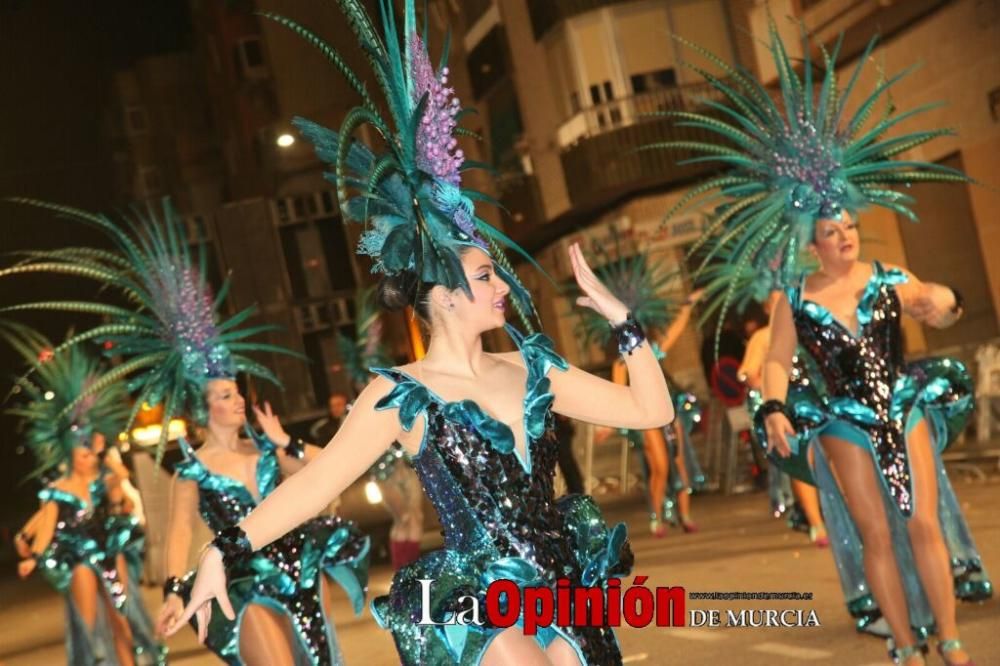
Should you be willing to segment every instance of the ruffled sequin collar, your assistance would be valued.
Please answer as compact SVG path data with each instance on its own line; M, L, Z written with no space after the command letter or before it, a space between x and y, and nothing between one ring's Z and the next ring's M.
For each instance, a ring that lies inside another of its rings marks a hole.
M376 409L398 409L400 422L405 431L410 432L417 416L425 412L432 403L437 405L445 419L476 431L488 441L499 453L515 455L526 473L531 473L531 460L530 445L544 434L547 414L554 399L547 373L553 366L563 371L568 369L568 363L555 352L551 340L539 332L526 337L509 325L505 329L518 346L527 371L523 418L526 438L524 459L516 450L514 434L509 425L494 418L472 400L447 401L416 379L402 371L388 368L371 368L371 372L381 375L395 382L393 389L376 404ZM420 449L415 457L419 457L423 451L423 442Z
M788 295L790 301L795 309L800 309L821 326L837 326L855 339L859 338L873 318L874 307L883 286L890 286L904 283L908 281L906 274L901 270L896 268L886 270L879 261L874 261L872 265L872 274L856 307L855 312L858 322L858 327L856 331L851 330L831 313L826 307L814 301L803 298L805 275L798 287L794 288Z
M177 465L177 470L181 478L194 481L208 490L219 490L226 489L240 494L254 506L258 503L252 492L240 481L231 477L213 472L202 463L189 443L183 438L179 438L179 445L186 459ZM260 453L256 468L256 480L261 499L267 497L276 486L280 470L276 454L276 446L265 436L259 435L248 427L245 431Z
M95 507L102 503L104 496L104 482L99 478L92 481L89 485L90 498L89 503L83 499L72 493L52 486L49 486L39 491L38 497L41 502L54 501L61 502L72 507L77 511L91 513Z

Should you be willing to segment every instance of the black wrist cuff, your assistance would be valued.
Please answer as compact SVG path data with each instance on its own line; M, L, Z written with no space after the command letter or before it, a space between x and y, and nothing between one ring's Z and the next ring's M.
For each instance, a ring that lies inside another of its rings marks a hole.
M171 594L181 595L182 586L181 581L178 577L172 576L167 578L163 585L163 593L164 599Z
M298 459L304 458L305 452L305 442L300 438L293 438L285 448L284 450L286 455Z
M222 555L224 565L228 574L250 559L253 552L251 545L244 531L239 526L235 525L224 529L217 534L211 545L218 549Z
M773 399L764 402L758 410L763 419L772 414L780 412L787 415L785 403L779 400Z
M634 350L639 347L645 342L646 338L641 326L634 318L631 312L629 312L624 322L612 328L618 342L618 349L620 354L625 355L631 355Z

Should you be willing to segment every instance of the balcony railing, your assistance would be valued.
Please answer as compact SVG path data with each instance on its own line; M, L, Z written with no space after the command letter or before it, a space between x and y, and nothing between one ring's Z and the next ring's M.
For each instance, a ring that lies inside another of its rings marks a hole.
M572 204L577 208L588 208L602 205L627 194L649 188L676 185L695 179L719 168L714 162L683 165L677 163L695 155L686 151L668 150L636 151L643 146L664 141L698 141L719 142L720 136L702 129L677 126L677 119L647 114L666 111L705 111L705 105L699 100L719 98L719 94L706 83L649 93L608 103L583 111L561 127L559 141L564 146L561 159Z
M632 2L637 0L528 0L528 7L535 39L539 39L553 27L562 21L576 15L607 6Z
M665 88L629 97L611 101L582 110L561 125L557 132L557 139L561 148L566 149L582 139L587 139L632 125L652 121L651 115L668 111L694 111L704 107L703 100L708 99L722 102L722 95L709 83L697 83L688 85Z

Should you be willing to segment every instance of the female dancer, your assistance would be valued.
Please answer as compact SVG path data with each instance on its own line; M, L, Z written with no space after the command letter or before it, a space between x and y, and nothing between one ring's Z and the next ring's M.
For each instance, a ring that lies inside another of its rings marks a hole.
M23 579L37 569L66 600L66 642L67 664L116 664L121 665L163 663L166 651L153 638L151 623L142 605L136 571L126 563L126 545L136 543L131 524L119 524L111 506L109 488L97 458L103 450L104 434L118 436L127 414L126 394L121 384L113 384L73 408L74 399L98 378L98 363L76 348L40 362L38 351L52 348L31 339L7 338L33 366L33 371L18 380L18 387L28 400L24 406L9 411L26 420L26 442L40 462L34 475L42 475L58 469L64 472L38 493L42 505L17 538L22 558L17 570Z
M680 444L687 442L684 425L676 420L665 427L643 431L629 430L625 433L634 447L642 446L648 503L650 511L650 533L658 538L666 537L666 523L679 521L686 533L697 529L690 517L691 477L686 462L694 451ZM607 262L595 272L611 292L624 302L633 316L645 330L667 327L659 342L653 345L654 354L660 362L680 337L690 320L693 305L700 293L692 294L671 318L672 303L662 295L668 284L677 276L664 274L657 263L650 266L645 255L637 254L631 259L620 258ZM588 311L584 314L583 329L586 342L595 339L603 345L607 344L611 332L599 316ZM695 405L684 393L672 391L675 413L679 413L682 405L686 414L691 415ZM612 381L619 385L627 384L627 370L623 359L617 359L612 366ZM620 246L616 254L621 257Z
M95 279L122 291L135 310L103 303L67 302L25 304L19 308L65 309L106 314L109 321L75 336L62 345L72 350L85 339L106 339L124 361L80 392L71 407L88 400L96 387L127 376L136 394L131 420L143 403L164 403L161 444L165 444L169 421L181 412L208 426L207 442L197 456L185 442L181 444L187 459L179 465L171 501L171 522L167 545L167 582L158 624L165 627L179 614L191 579L184 580L191 525L197 511L214 530L240 519L276 487L280 479L299 469L318 449L288 437L267 405L256 413L267 436L252 442L238 436L245 423L245 404L233 381L238 372L276 381L272 373L241 353L249 351L292 353L283 347L246 341L269 326L241 326L252 314L252 308L219 322L220 298L213 298L200 262L192 261L183 226L165 202L162 221L152 215L128 221L129 232L104 217L77 210L33 202L104 230L114 245L114 251L72 247L16 267L19 272L56 272ZM329 664L341 662L329 615L322 606L327 576L344 586L357 612L361 611L367 579L368 541L349 522L333 517L314 520L250 559L233 577L231 593L240 615L235 622L203 626L201 637L229 664Z
M520 351L490 354L483 350L482 333L504 326L507 298L524 313L531 305L497 246L489 242L499 233L475 215L470 192L458 187L462 158L453 139L457 104L442 83L446 72L435 72L417 30L413 2L405 2L404 40L397 35L390 2L383 5L384 40L379 39L361 5L352 3L351 21L380 77L397 129L371 178L375 158L357 141L338 144L339 137L314 125L299 123L317 142L320 156L336 154L337 184L360 192L349 200L342 189L341 200L350 217L367 221L361 247L384 273L380 300L391 307L411 304L430 329L429 351L422 360L397 368L376 369L377 378L364 389L334 440L301 472L290 479L239 524L222 531L203 557L184 620L196 614L201 624L210 619L213 597L230 617L225 578L245 558L312 515L368 468L396 440L407 450L444 527L445 547L396 572L389 595L373 601L375 619L392 631L402 661L407 664L618 664L622 656L609 626L543 628L528 636L520 626L464 625L433 626L416 622L425 612L438 622L467 610L469 596L483 601L488 583L502 577L522 587L544 585L554 589L560 576L574 585L601 586L607 578L629 570L632 559L623 524L607 530L592 499L574 494L555 502L552 484L557 453L551 411L605 425L644 429L660 427L672 419L672 406L658 362L624 305L599 282L575 245L569 252L575 275L584 293L577 303L600 312L618 331L621 352L626 355L632 385L620 387L570 366L541 334L526 336L507 328ZM382 133L390 126L373 104L348 115L369 122ZM429 607L422 608L422 580L435 580Z
M392 521L389 535L390 557L393 568L397 570L417 559L420 554L420 545L423 534L423 494L419 480L405 451L398 443L394 443L369 470L372 481L378 484L383 504L390 514ZM372 378L371 368L387 366L391 364L382 342L382 324L373 288L358 289L355 301L357 311L354 340L338 332L337 342L344 369L351 379L355 393L360 393Z
M820 510L819 496L815 487L799 479L793 478L783 472L773 460L769 460L769 484L772 500L772 507L776 516L788 510L800 509L808 525L810 541L820 548L829 546L829 540ZM746 352L739 371L748 388L747 404L752 419L763 403L762 393L763 381L763 368L770 344L770 324L755 331L748 343ZM765 312L769 317L773 310L774 304L780 297L780 291L772 291L763 303ZM787 501L786 486L790 486L794 504ZM768 443L755 441L754 445L766 447Z
M732 165L730 170L699 187L687 200L719 184L725 202L713 227L732 248L731 265L735 276L775 269L786 290L772 314L770 347L764 369L764 403L755 417L764 424L769 447L779 453L789 473L808 479L811 452L826 517L843 583L854 577L853 594L870 591L892 630L892 658L906 664L923 663L920 640L937 626L939 652L948 665L972 663L959 638L955 618L955 579L988 595L990 588L938 455L968 415L970 383L963 365L949 359L904 363L899 319L904 312L931 326L948 326L961 315L961 300L952 289L920 281L902 269L860 262L856 211L873 204L913 218L912 197L892 190L894 184L921 181L964 182L969 178L955 170L926 162L894 161L892 157L950 131L921 131L885 139L885 132L922 109L899 114L888 99L884 113L872 112L899 75L883 84L849 117L844 110L875 40L860 59L847 88L838 88L834 54L824 54L826 69L818 94L814 92L810 44L804 43L804 77L800 80L772 23L771 44L785 106L783 115L759 83L733 68L725 67L728 82L711 81L740 111L727 110L726 122L692 113L687 121L733 138L733 145L700 144L694 151ZM712 285L724 308L734 300L737 281L720 279ZM816 272L800 280L800 249L806 245L820 264ZM801 381L789 389L792 359L799 346L807 369ZM855 568L862 553L864 574L859 583Z
M232 623L219 616L198 635L221 658L229 664L342 664L329 607L328 583L332 580L342 584L357 612L361 611L366 586L369 543L350 522L333 515L311 520L259 552L234 578L228 591L238 617ZM180 444L186 458L177 465L171 496L171 515L166 544L164 600L156 626L162 634L180 614L192 580L187 575L187 558L191 543L191 526L199 513L211 530L217 531L246 515L284 479L301 469L321 449L292 439L282 428L268 405L253 409L266 435L260 437L246 427L245 402L234 380L221 378L208 381L204 392L207 410L206 439L196 453L183 438ZM239 436L245 429L250 439Z

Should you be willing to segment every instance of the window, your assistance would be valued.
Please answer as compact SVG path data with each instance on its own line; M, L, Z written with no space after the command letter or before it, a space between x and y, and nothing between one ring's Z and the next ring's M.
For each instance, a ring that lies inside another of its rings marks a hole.
M243 78L248 80L266 78L268 74L264 60L262 43L258 36L250 36L239 40L235 48L235 60L236 68Z
M470 52L467 59L467 64L475 99L480 99L507 75L507 56L505 38L501 26L495 26Z

